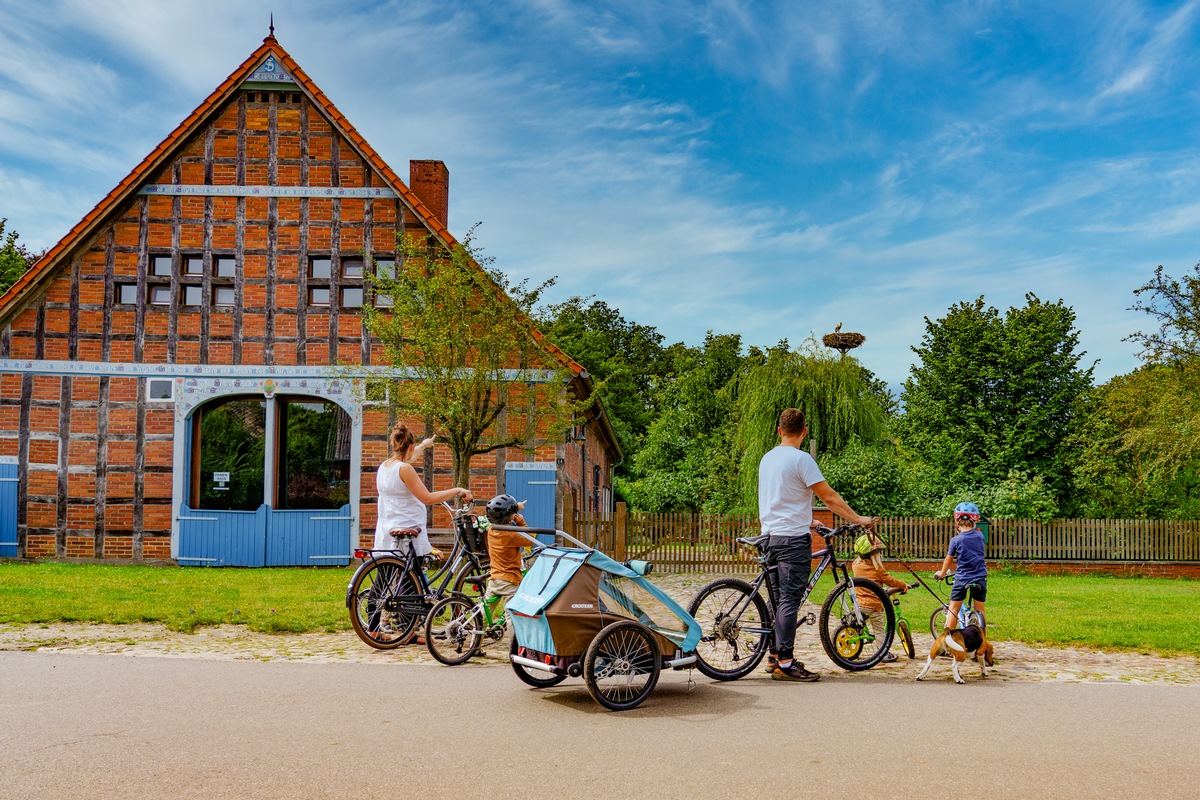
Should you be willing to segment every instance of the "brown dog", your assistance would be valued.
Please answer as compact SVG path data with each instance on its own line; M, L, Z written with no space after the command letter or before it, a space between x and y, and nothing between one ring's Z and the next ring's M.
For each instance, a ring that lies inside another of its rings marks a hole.
M960 664L973 655L980 662L984 678L988 675L988 668L994 665L993 646L986 638L984 629L971 624L965 628L953 630L940 636L935 640L924 667L915 680L921 681L929 671L935 658L944 653L953 655L953 677L956 683L961 684L965 683L960 673Z

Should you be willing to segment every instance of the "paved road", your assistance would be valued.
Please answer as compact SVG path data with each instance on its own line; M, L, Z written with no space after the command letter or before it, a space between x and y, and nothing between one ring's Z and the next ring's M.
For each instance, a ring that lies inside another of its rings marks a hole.
M1196 719L1200 718L1200 686L978 682L956 687L942 668L932 683L901 682L886 676L848 681L835 674L814 685L777 684L761 673L734 684L717 684L701 679L689 689L687 673L666 673L652 698L634 712L609 713L593 702L580 679L543 691L526 688L503 666L436 667L419 665L297 664L0 651L0 798L292 798L642 798L891 797L1086 798L1140 794L1161 799L1198 797Z

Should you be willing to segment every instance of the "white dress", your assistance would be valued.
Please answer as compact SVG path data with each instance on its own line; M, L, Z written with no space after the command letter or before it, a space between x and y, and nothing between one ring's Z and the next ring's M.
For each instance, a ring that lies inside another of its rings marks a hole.
M433 549L426 532L427 506L415 497L403 481L400 472L403 461L393 460L382 464L377 471L377 523L374 542L375 549L407 551L407 541L412 541L417 555L421 556L429 554ZM422 533L411 539L392 536L390 531L404 528L418 528Z

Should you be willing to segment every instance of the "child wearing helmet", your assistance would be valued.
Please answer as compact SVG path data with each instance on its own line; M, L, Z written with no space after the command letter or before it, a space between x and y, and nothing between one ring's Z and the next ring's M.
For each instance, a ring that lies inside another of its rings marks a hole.
M510 531L501 531L490 526L486 536L490 563L490 572L484 601L494 606L500 598L508 599L515 595L522 576L522 552L529 542L521 534ZM525 526L526 522L520 512L525 505L525 501L518 502L512 495L502 494L494 497L487 503L486 514L491 524Z
M856 557L851 566L854 576L869 579L885 587L894 587L905 593L908 587L907 583L891 576L884 567L882 557L885 548L881 540L872 533L866 533L856 538L854 549ZM873 634L886 630L886 613L877 596L872 592L861 588L856 590L857 599L860 607L867 615L866 624ZM897 656L889 651L882 660L889 663L897 660Z
M941 567L934 575L940 579L954 567L955 571L945 632L953 631L957 626L958 614L966 598L968 586L975 585L972 594L974 606L980 617L981 627L986 628L985 607L987 575L984 537L977 524L981 516L978 506L972 502L961 502L954 509L954 520L957 533L951 538L945 558Z

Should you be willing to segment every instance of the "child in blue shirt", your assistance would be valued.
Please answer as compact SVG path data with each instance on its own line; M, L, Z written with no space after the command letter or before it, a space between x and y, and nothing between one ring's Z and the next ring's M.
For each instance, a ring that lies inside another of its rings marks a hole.
M967 595L967 587L974 583L976 587L972 592L973 602L980 619L980 627L986 628L985 605L988 574L985 559L985 544L983 535L976 525L981 516L979 509L974 503L964 502L957 505L954 512L955 525L958 532L950 541L947 554L940 569L934 575L940 579L954 567L955 571L945 632L953 631L957 626L958 614Z

